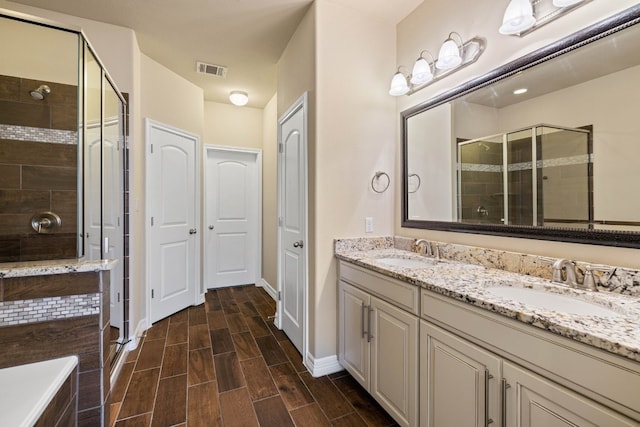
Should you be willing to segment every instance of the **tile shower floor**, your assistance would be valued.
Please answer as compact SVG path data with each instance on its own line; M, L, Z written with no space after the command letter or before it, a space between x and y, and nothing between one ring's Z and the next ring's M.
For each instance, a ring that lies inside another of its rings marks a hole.
M252 286L242 286L208 291L205 304L186 309L153 325L135 351L129 354L111 393L111 426L123 427L152 426L264 426L268 427L295 426L393 426L397 425L383 409L344 371L314 379L302 364L300 355L285 334L275 328L267 318L275 313L275 302L263 289Z

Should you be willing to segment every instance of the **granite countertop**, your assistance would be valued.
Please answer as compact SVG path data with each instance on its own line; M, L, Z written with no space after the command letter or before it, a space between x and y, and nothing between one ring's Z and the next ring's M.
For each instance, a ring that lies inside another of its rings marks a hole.
M90 260L68 259L66 260L52 260L25 262L5 263L0 264L0 278L38 276L43 275L73 273L76 272L94 272L113 269L118 260Z
M343 260L382 274L493 312L551 332L613 353L640 362L640 298L611 292L591 292L554 284L550 281L540 278L477 265L430 258L434 263L423 268L404 268L387 265L379 261L383 258L400 258L424 260L424 256L409 251L392 248L372 248L368 250L342 249L336 248L336 258ZM620 314L614 317L595 315L577 315L543 309L525 305L507 298L497 296L488 291L492 287L507 287L530 288L566 295L607 308Z

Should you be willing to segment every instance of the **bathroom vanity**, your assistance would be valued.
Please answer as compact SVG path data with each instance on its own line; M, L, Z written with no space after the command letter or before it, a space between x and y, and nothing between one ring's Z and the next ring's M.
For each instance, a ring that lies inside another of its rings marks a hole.
M339 260L338 287L339 361L402 426L442 426L640 426L640 315L639 297L606 292L591 292L559 286L546 279L473 264L424 257L414 252L393 248L393 240L357 240L336 242L336 256ZM520 294L511 295L503 289L537 294L523 303Z

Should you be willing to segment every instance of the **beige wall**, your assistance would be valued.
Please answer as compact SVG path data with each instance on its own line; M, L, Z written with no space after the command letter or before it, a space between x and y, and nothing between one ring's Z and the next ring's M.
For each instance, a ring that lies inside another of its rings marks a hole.
M196 86L152 59L143 54L141 58L141 109L142 117L147 118L172 126L199 136L202 144L203 126L204 121L203 92L201 88Z
M263 110L263 138L263 173L262 240L262 276L272 290L276 292L277 284L277 214L277 157L278 153L277 146L277 95L274 95Z
M397 63L410 66L419 52L425 48L436 54L438 48L449 32L455 30L466 40L474 36L487 38L487 49L476 63L410 96L405 96L397 98L397 113L425 101L436 94L456 86L536 49L544 46L637 3L631 0L621 0L614 2L591 2L557 21L547 25L522 38L501 36L497 31L506 5L487 7L486 3L469 0L443 2L435 0L426 1L399 24L397 30ZM528 239L519 239L401 228L400 183L396 181L395 220L395 234L416 237L424 237L457 243L559 257L567 257L586 261L640 267L640 260L635 249L616 248L543 241ZM400 158L399 130L396 157ZM386 91L386 84L377 90ZM392 70L387 73L390 80Z
M262 148L263 132L263 110L256 108L233 106L235 105L213 102L204 102L204 124L203 143L221 146L227 146L249 148Z
M388 70L393 70L395 62L395 23L380 18L328 0L316 3L317 16L316 23L316 90L316 140L312 188L310 196L314 204L314 237L310 244L314 247L313 266L310 277L311 296L310 351L316 359L336 355L336 302L336 263L333 253L333 239L364 235L365 217L373 217L374 231L371 235L390 235L393 231L393 186L380 195L371 189L371 181L376 171L383 171L389 174L393 183L395 179L395 101L384 90L378 91L379 87L386 88L388 84Z
M40 80L78 86L78 35L67 31L62 31L7 18L3 18L0 27L0 39L4 43L11 40L11 50L3 47L0 65L0 75L5 75L36 80Z

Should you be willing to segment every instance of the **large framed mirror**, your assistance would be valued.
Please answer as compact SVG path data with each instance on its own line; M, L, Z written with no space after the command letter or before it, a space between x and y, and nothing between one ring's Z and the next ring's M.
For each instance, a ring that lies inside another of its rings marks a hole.
M400 114L403 162L402 227L416 228L640 248L640 199L637 187L640 176L640 61L640 4L437 96Z

